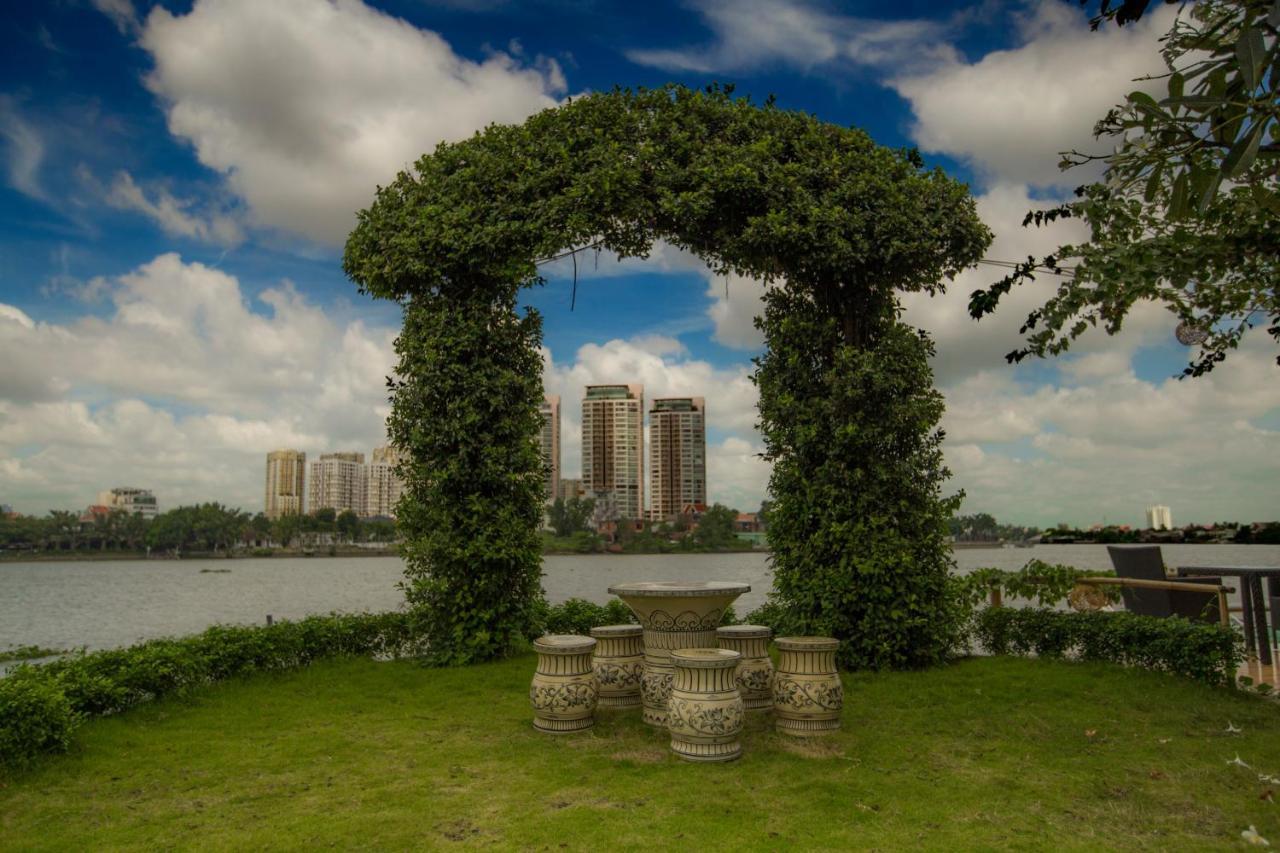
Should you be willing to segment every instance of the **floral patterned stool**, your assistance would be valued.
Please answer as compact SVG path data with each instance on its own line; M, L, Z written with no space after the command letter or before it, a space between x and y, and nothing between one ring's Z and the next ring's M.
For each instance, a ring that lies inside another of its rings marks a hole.
M539 661L530 688L530 698L534 711L534 727L548 733L567 733L589 729L594 723L594 712L598 699L598 691L592 667L592 653L598 642L590 637L574 635L546 635L533 642Z
M690 761L717 762L734 760L741 755L740 734L743 726L744 704L733 675L741 656L738 652L726 649L694 648L671 651L671 659L674 669L673 685L668 705L667 726L671 736L671 749L678 756Z
M768 643L772 633L770 627L759 625L732 625L718 628L716 634L719 647L739 652L742 657L736 668L735 680L743 699L747 712L772 710L773 704L772 688L774 673L773 665L768 655Z
M780 653L773 689L774 708L778 732L801 737L826 734L839 728L843 701L843 687L836 669L835 655L839 642L831 637L780 637L775 641Z
M592 664L598 687L599 707L621 709L641 706L642 701L641 692L644 658L643 629L637 624L600 626L591 629L590 634L597 642Z

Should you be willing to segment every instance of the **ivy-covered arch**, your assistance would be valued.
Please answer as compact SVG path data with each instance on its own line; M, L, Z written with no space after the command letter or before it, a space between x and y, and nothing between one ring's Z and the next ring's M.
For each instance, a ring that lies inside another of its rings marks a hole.
M696 253L714 269L772 280L762 325L770 351L758 361L762 430L771 460L776 594L791 628L839 635L845 664L904 665L936 659L942 647L928 624L939 604L946 563L941 461L935 432L942 407L925 363L928 341L898 323L898 292L930 291L979 258L990 240L965 186L922 164L917 152L878 147L865 133L713 90L669 88L599 93L541 113L519 126L492 126L463 142L442 144L379 192L348 239L343 268L365 293L402 302L405 316L389 428L392 440L408 451L406 497L399 510L406 543L407 596L421 611L435 659L461 663L505 654L528 628L539 589L540 462L534 445L541 392L538 315L515 310L519 288L538 283L538 260L590 244L627 256L644 256L659 239Z

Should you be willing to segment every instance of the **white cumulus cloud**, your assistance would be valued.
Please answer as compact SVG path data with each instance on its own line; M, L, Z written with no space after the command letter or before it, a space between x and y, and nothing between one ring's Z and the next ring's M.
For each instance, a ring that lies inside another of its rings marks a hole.
M191 143L200 162L224 175L231 190L245 201L255 224L283 229L329 245L340 244L354 224L354 212L372 202L374 190L440 142L462 139L492 122L515 122L554 104L567 85L555 62L536 59L531 65L500 52L479 63L458 56L443 38L354 0L198 0L188 13L176 15L157 5L148 15L139 42L155 62L146 83L164 104L170 133Z
M166 253L124 275L97 281L113 310L105 317L89 315L64 323L37 322L14 307L0 304L0 457L10 461L5 484L17 484L6 498L28 512L86 505L98 489L127 483L153 487L167 505L215 498L256 510L261 504L261 466L264 453L281 445L316 452L338 449L368 450L384 441L385 379L392 369L394 329L371 327L360 321L338 323L286 281L250 297L234 276Z
M946 154L971 163L987 180L1071 188L1087 180L1079 170L1062 172L1057 167L1062 150L1097 151L1108 143L1093 140L1092 125L1134 88L1155 91L1162 82L1134 83L1134 78L1166 71L1159 55L1159 36L1169 29L1177 8L1155 7L1136 24L1090 31L1084 13L1069 4L1042 0L1022 16L1019 30L1024 42L1015 49L994 51L971 63L957 57L923 74L898 75L889 84L909 102L915 119L911 134L922 150Z

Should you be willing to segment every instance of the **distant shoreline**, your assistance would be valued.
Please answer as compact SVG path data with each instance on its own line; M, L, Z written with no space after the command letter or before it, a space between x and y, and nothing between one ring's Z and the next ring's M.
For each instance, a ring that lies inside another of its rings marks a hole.
M296 550L274 550L270 553L248 551L235 553L189 552L179 556L123 551L90 551L0 552L0 566L6 563L54 562L103 562L136 561L177 562L205 560L280 559L313 559L388 557L400 557L398 547L374 549L339 549L331 555L326 549L308 553ZM679 551L602 551L584 552L568 549L549 549L542 552L542 556L580 556L584 557L653 555L686 556L705 554L770 554L770 549L724 548L718 549ZM952 550L1004 549L1004 545L997 543L951 543ZM1181 544L1244 546L1242 545L1264 545L1268 543L1174 543ZM1046 547L1069 543L1037 543ZM1101 544L1095 542L1077 542L1072 544L1080 545Z
M0 564L7 562L95 562L138 561L177 562L197 560L234 560L249 559L363 557L391 557L400 556L397 548L381 549L340 549L331 555L327 550L309 553L293 550L274 550L270 553L248 551L235 553L189 552L178 555L123 551L88 552L70 551L18 552L6 552L0 555Z
M259 559L317 559L379 557L400 557L398 548L381 549L339 549L331 555L326 548L310 553L294 550L273 550L271 554L249 551L231 553L189 552L176 556L169 554L153 554L148 556L146 552L113 551L99 552L84 551L8 552L0 553L0 563L57 562L107 562L130 561L181 562L193 561ZM590 557L640 555L657 555L684 556L702 554L769 553L763 549L737 548L725 548L685 551L613 551L583 552L565 549L549 549L542 552L542 556L586 556Z

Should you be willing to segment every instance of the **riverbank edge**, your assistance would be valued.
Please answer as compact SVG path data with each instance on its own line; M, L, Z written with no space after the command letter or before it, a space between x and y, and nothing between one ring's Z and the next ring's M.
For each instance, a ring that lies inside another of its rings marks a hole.
M93 552L9 552L0 554L0 563L73 562L154 561L228 560L253 559L320 559L362 557L397 557L401 555L397 548L339 550L330 554L327 549L309 553L296 550L273 549L271 553L249 550L241 552L190 552L179 555L123 551ZM736 548L681 551L644 550L583 552L571 549L547 549L542 551L543 556L599 556L657 555L680 556L707 554L769 553L768 549Z
M21 552L8 552L0 555L0 563L63 562L160 561L219 560L293 558L370 557L395 557L400 555L397 548L361 549L339 550L331 554L326 550L309 553L298 550L272 549L270 553L265 553L265 549L230 552L188 552L180 555L166 554L150 554L140 551L79 552L71 551Z

